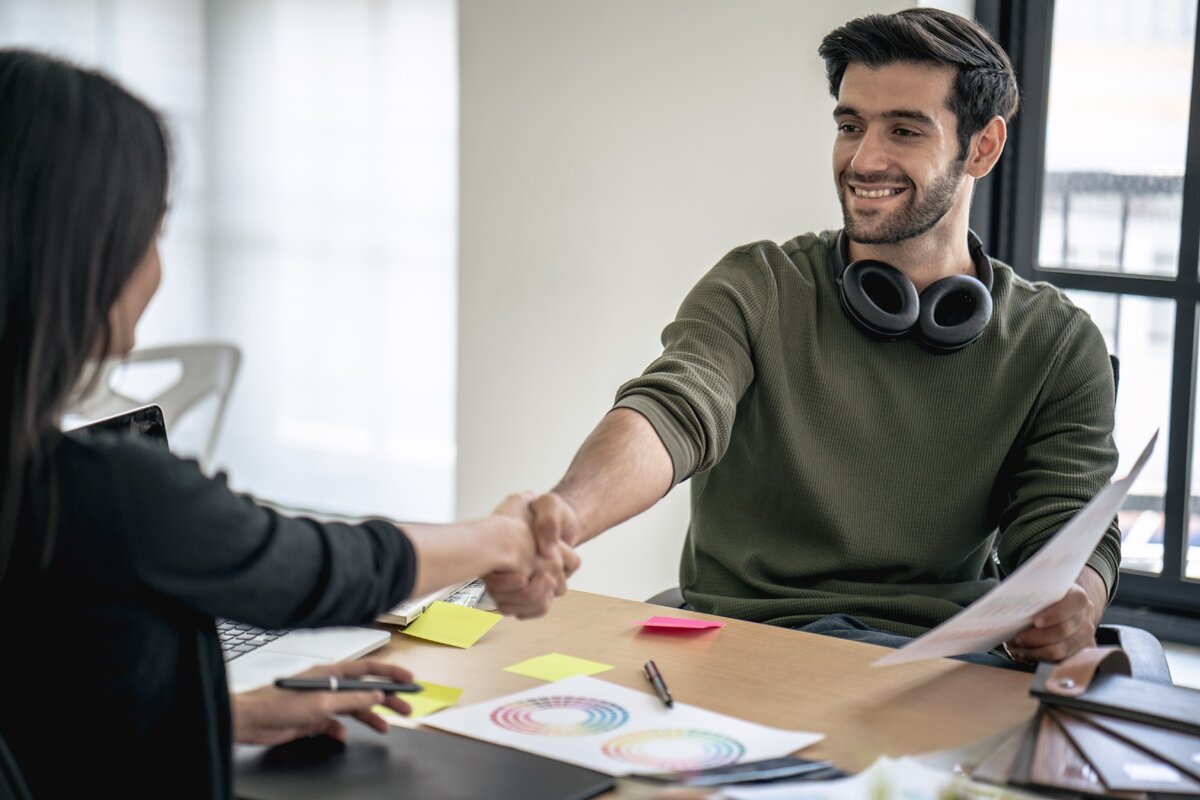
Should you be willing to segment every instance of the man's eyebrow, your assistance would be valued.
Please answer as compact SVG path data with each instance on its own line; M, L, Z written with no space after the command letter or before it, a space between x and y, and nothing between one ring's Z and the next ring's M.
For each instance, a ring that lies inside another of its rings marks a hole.
M931 127L937 127L937 122L927 114L921 111L912 109L894 109L883 112L880 116L886 119L896 119L907 120ZM839 104L833 110L834 119L846 116L862 116L855 108L847 105Z
M932 127L937 127L937 122L927 114L918 110L904 109L897 109L884 112L882 116L887 119L903 119L908 120Z

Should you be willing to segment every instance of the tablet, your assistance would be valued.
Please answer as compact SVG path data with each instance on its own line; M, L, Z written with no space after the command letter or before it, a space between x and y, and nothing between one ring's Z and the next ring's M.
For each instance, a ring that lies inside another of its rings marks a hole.
M402 797L424 800L460 800L464 798L488 798L492 800L586 800L615 786L615 780L610 776L570 764L460 736L423 730L394 727L382 735L352 720L347 720L348 741L344 746L328 737L311 737L270 749L238 745L234 755L234 796L248 800L371 800Z
M72 434L92 435L102 433L122 435L131 434L151 439L166 447L168 443L164 417L161 409L158 405L150 404L80 426L71 430Z

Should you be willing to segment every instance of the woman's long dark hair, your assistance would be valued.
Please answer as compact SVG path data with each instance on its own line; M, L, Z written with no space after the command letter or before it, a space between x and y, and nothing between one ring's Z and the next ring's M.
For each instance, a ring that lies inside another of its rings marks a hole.
M56 438L58 421L90 358L106 354L110 340L109 311L157 235L166 204L170 157L165 127L158 114L107 76L30 51L0 48L0 437L0 579L8 568L19 537L35 537L18 548L45 563L52 549L54 505L37 513L47 524L21 527L22 506L31 500L33 484L47 478L47 452Z

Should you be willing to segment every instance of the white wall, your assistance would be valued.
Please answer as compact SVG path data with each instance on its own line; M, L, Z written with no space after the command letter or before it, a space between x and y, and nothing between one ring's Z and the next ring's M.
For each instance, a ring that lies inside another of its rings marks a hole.
M802 232L841 224L831 179L832 108L817 47L824 34L853 17L912 5L894 0L848 0L837 4L767 0L460 0L461 114L460 318L457 509L459 516L481 515L511 490L546 490L560 477L580 442L609 408L616 388L659 354L658 336L693 283L729 249L764 237L780 241ZM688 517L686 484L652 510L585 546L575 588L640 599L677 582L678 557Z

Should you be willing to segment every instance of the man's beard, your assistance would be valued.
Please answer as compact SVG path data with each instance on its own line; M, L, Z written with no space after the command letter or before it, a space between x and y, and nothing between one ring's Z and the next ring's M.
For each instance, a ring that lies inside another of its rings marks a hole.
M866 225L855 220L848 209L847 195L853 191L844 181L850 172L843 173L838 195L842 208L845 234L852 241L862 244L880 245L897 243L923 234L936 225L950 210L956 201L959 181L964 170L964 161L954 160L946 171L929 185L924 199L918 202L913 184L909 181L909 196L900 208L891 212L876 230L869 230ZM873 182L884 183L897 183L888 176L872 177L854 175L855 182L861 185L869 185Z

